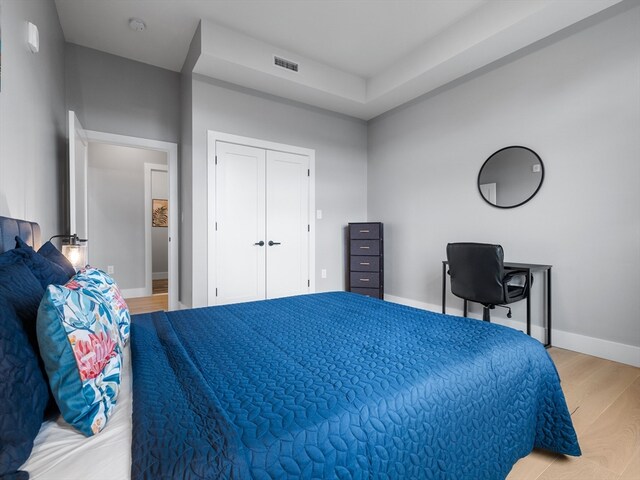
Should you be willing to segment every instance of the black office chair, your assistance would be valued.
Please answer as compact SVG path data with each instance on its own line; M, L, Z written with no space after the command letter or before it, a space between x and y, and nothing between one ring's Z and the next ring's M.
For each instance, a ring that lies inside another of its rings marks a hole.
M505 273L503 248L499 245L475 243L448 243L447 248L447 257L449 264L449 272L451 279L451 289L453 294L468 301L479 303L483 305L483 321L490 321L490 310L498 306L508 309L508 318L511 318L511 309L506 305L526 298L529 287L529 279L526 271L510 270Z

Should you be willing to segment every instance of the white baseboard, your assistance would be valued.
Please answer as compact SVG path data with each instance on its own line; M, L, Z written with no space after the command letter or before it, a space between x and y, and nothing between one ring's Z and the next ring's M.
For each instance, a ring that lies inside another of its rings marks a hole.
M155 280L161 280L168 279L168 272L153 272L152 275L152 279Z
M610 341L564 331L552 328L552 346L582 353L634 366L640 368L640 347ZM440 313L442 306L391 295L385 295L384 299L391 302ZM526 327L525 323L507 319L492 317L492 322L519 330L524 331ZM532 325L532 336L541 341L544 336L544 327ZM463 310L449 307L448 314L462 316Z
M139 288L127 289L121 289L121 293L124 298L134 298L138 297L151 296L152 294L151 290L144 287Z
M190 308L185 304L181 302L178 302L178 309L181 310L185 310Z

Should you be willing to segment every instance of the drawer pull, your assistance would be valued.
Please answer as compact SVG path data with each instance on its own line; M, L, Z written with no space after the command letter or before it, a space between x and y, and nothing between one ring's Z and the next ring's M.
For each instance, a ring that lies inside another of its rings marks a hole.
M368 282L371 280L367 278L360 278L359 280L363 282Z
M360 230L359 233L370 233L370 230Z
M368 249L371 247L367 246L362 246L358 248L362 249Z
M368 262L360 262L360 265L367 265L367 266L371 264Z

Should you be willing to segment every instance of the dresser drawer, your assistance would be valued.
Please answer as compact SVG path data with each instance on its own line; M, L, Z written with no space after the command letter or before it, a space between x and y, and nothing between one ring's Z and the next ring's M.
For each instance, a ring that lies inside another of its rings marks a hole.
M377 239L381 238L380 231L380 224L376 223L350 224L350 239Z
M371 272L350 272L350 287L357 287L378 288L380 285L380 274Z
M380 240L351 240L350 251L351 255L380 255Z
M352 256L350 260L350 270L356 272L378 272L380 269L380 256Z
M382 298L380 289L370 288L351 288L351 292L375 298Z

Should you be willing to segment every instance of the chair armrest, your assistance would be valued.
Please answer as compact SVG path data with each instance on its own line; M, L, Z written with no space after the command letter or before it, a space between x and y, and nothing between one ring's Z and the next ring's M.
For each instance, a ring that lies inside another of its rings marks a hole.
M509 293L509 286L522 288L519 294L516 294L515 298L522 298L527 295L530 287L528 270L512 270L505 274L503 278L504 296L508 303L514 299L512 295L516 292ZM514 279L522 279L515 284L512 283ZM531 283L533 282L533 278L531 276Z
M522 283L523 287L527 285L528 281L527 277L528 277L526 270L512 270L507 272L503 278L503 283L506 284L511 283L511 281L517 278L521 278L523 279Z

